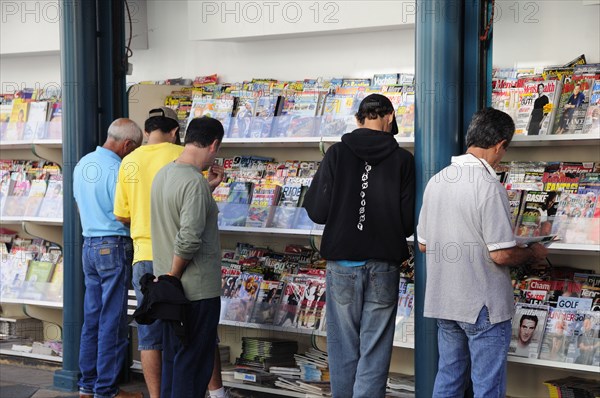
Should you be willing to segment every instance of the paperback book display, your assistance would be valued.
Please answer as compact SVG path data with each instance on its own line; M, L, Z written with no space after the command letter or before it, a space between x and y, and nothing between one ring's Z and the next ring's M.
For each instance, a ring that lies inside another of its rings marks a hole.
M517 239L542 240L555 237L564 243L592 245L600 245L600 162L532 162L514 161L499 164L496 169L498 179L505 185L509 199L511 215Z
M600 127L599 122L598 101L600 82L600 64L580 64L558 67L546 67L540 74L532 69L494 69L492 85L492 106L509 114L515 122L517 135L599 134Z
M394 105L400 137L413 137L415 104L414 97L414 73L398 73L395 74L376 75L371 78L358 78L306 79L298 81L281 81L273 79L253 79L249 81L231 83L219 82L216 75L199 77L194 80L193 86L173 91L165 100L165 106L171 107L177 112L182 128L182 134L191 119L203 116L215 117L223 123L225 130L225 138L241 139L317 137L338 137L357 128L354 116L363 97L371 93L379 93L389 96Z
M31 143L35 141L42 142L49 139L62 139L62 129L60 113L61 105L60 98L50 97L51 93L45 93L39 90L31 90L27 89L19 92L10 101L4 102L0 105L0 143L6 144L17 143Z
M314 250L303 246L288 245L282 253L244 243L238 243L234 250L223 250L221 266L221 321L250 323L308 330L326 331L326 302L325 263ZM412 257L401 265L400 270L402 276L399 287L398 312L395 336L395 341L408 345L414 343L414 315L413 311L414 291L414 262Z
M0 219L4 220L25 219L48 219L62 221L63 213L62 177L58 164L42 161L22 161L0 160Z
M517 269L512 269L516 312L513 322L513 335L509 354L560 362L596 366L600 366L600 275L576 269L546 266L531 270L528 276L522 278L517 275Z
M231 83L219 82L217 75L199 77L194 80L193 86L175 91L165 99L165 105L175 109L181 121L183 135L190 120L196 117L207 116L218 118L224 125L226 138L237 138L338 137L357 128L354 116L363 97L372 93L379 93L389 97L394 106L400 137L414 137L415 92L414 85L414 73L397 73L393 74L377 74L368 79L358 78L305 79L298 81L281 81L274 79L253 79L248 81ZM494 68L492 86L492 106L506 112L516 121L516 135L599 134L600 113L599 108L600 64L569 64L561 67L505 69ZM48 121L55 116L60 117L60 108L49 102L47 107ZM17 104L15 111L10 113L9 120L18 120L22 104ZM10 132L18 122L12 122Z
M0 232L0 300L16 300L21 299L38 300L50 302L62 303L62 271L62 253L60 247L40 239L26 239L19 237L12 231L2 228Z
M302 246L288 245L282 254L268 249L260 248L247 244L239 243L235 250L224 250L222 258L222 291L221 295L222 307L222 321L246 322L287 327L293 327L316 330L322 330L325 316L325 289L324 262L318 258L313 250Z
M306 161L290 160L278 162L271 158L252 156L237 156L233 158L215 160L224 166L225 172L224 181L213 191L213 197L220 208L219 223L221 227L233 226L257 228L272 228L313 230L318 228L308 217L306 211L302 206L304 196L319 165L317 161Z

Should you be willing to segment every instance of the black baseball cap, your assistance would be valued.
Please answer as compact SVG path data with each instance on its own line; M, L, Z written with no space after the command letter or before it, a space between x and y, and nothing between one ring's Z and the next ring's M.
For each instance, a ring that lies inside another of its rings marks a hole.
M379 94L370 94L361 101L358 112L361 113L367 113L371 112L375 109L379 109L383 110L386 114L393 113L392 129L390 133L393 135L398 135L398 128L395 116L395 110L391 101L386 96Z

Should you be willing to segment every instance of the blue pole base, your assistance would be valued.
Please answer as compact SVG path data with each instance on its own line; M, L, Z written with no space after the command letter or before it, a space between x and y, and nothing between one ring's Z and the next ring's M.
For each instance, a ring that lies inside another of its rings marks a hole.
M80 376L79 371L71 371L62 369L58 370L54 373L54 387L61 390L68 391L79 391L78 383Z

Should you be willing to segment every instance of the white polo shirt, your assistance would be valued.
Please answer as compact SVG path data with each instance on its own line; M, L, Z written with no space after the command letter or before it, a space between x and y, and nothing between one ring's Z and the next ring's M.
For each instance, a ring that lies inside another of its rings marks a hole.
M467 154L452 158L452 163L429 180L425 191L417 228L417 241L426 246L426 286L424 312L425 317L452 320L474 324L483 306L487 306L491 323L497 323L511 319L514 312L513 291L508 267L497 266L490 258L489 252L516 246L511 221L508 198L505 188L497 180L494 170L485 160Z

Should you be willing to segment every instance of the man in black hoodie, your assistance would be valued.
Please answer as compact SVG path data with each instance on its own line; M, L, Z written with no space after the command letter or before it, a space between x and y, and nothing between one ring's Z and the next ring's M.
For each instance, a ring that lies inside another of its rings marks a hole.
M306 195L304 205L310 218L316 223L325 225L320 251L327 262L327 341L333 398L384 397L393 341L399 282L399 265L410 256L406 238L413 234L414 224L415 172L413 155L400 147L393 136L398 132L392 103L383 95L371 94L361 102L356 117L359 128L343 136L341 142L333 145L326 153Z

